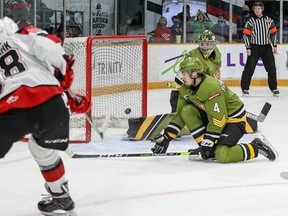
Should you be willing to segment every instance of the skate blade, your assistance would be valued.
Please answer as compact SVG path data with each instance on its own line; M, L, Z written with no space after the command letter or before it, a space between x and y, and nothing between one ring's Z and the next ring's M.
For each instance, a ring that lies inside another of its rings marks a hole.
M272 149L272 150L276 157L275 159L279 157L279 155L275 148L273 146L266 138L263 134L259 134L258 137L259 139Z
M75 210L70 210L72 211L58 212L44 212L40 211L42 215L43 214L45 216L78 216L78 215Z

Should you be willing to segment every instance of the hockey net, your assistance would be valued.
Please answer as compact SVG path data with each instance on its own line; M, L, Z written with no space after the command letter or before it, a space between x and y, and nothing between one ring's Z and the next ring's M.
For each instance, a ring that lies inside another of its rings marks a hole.
M147 114L147 41L145 36L89 36L91 37L66 38L63 45L67 54L73 54L75 57L75 62L73 66L74 72L74 79L72 88L75 92L92 99L93 105L91 110L88 114L99 129L103 126L104 121L109 121L109 127L128 127L128 118L146 116ZM84 114L72 114L70 121L70 141L76 143L91 142L91 127ZM127 115L124 110L131 108L131 113Z

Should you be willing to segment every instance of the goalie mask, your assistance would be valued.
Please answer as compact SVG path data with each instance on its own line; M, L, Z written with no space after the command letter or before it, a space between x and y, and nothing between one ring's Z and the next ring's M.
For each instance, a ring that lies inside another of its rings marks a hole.
M13 34L19 29L17 24L11 19L7 17L2 18L4 19L0 19L0 44Z
M215 49L216 45L216 40L215 36L211 31L207 30L204 30L200 36L199 36L198 40L199 48L201 52L203 55L203 57L207 59L213 51Z

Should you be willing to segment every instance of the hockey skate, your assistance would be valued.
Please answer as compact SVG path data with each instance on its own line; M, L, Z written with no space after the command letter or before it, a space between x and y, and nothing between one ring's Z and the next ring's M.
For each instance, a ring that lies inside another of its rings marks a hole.
M251 143L253 145L257 147L258 149L258 154L260 154L262 155L271 161L273 161L279 156L277 152L269 141L268 141L262 134L258 136L260 137L254 139Z
M77 214L74 209L75 207L74 201L72 199L69 194L68 184L67 182L62 185L62 188L63 192L61 193L53 193L50 189L46 183L45 182L45 187L46 189L49 193L48 197L44 197L43 200L38 203L38 208L43 215L48 216L77 216Z
M278 91L280 90L275 89L270 91L272 92L272 93L274 97L279 97L280 92Z

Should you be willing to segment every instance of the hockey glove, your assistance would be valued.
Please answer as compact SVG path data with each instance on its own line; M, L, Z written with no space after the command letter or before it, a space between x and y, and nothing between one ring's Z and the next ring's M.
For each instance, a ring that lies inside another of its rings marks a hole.
M58 68L56 68L54 73L55 77L59 80L60 84L64 91L68 90L71 86L74 78L74 72L72 68L73 65L75 61L74 59L74 55L68 56L69 55L65 55L63 56L66 61L66 71L65 75L62 75L62 74Z
M200 149L201 157L205 160L210 159L208 158L213 158L215 157L214 148L214 142L211 140L207 139L203 139L200 144Z
M68 96L68 104L72 113L76 113L80 114L89 112L90 108L91 110L92 105L91 101L85 96L84 96L77 94L76 95L80 100L75 99L77 98L73 98L69 93Z
M151 147L151 151L156 154L166 153L167 150L170 142L171 140L165 133L164 135L160 135L160 136L155 138L155 139L151 141L155 143L156 143L152 149Z

